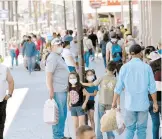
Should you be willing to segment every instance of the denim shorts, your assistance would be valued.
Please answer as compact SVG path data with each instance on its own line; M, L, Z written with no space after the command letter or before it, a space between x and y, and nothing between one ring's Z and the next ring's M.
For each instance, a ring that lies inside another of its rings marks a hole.
M82 106L79 106L75 107L71 107L71 116L81 116L85 115L85 112L82 108Z

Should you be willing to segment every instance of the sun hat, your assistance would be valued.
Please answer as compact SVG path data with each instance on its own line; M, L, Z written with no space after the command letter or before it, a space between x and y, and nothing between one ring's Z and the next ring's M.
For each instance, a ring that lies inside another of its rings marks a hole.
M60 45L62 43L60 39L56 38L52 40L51 43L52 47L54 45Z

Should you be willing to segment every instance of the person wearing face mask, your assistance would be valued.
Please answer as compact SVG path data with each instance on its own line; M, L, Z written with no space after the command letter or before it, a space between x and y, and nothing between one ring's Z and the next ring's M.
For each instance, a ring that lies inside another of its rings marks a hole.
M96 86L92 86L90 87L85 87L86 90L90 95L87 105L87 110L89 119L91 123L91 125L95 132L94 114L94 110L95 100L95 96L96 96L98 91L98 87ZM88 83L92 83L95 79L96 81L96 77L95 72L94 70L87 70L85 73L85 79L86 77L85 82Z
M63 50L62 42L58 39L57 38L51 41L51 52L48 57L46 61L46 65L45 69L46 73L46 82L50 97L50 99L54 99L56 102L58 106L59 114L59 121L57 125L53 125L52 127L53 135L53 139L66 139L64 136L65 121L67 116L67 95L68 81L68 77L69 73L68 68L65 62L62 58L61 54Z
M143 55L141 46L137 44L130 46L129 53L131 54L132 58L129 62L123 65L120 70L117 83L115 88L114 91L114 97L112 105L112 109L116 107L117 100L123 91L124 88L125 92L125 116L126 134L125 139L133 139L135 131L137 130L137 138L140 139L146 139L147 121L148 121L149 101L148 94L150 94L153 102L153 111L154 113L158 112L158 105L157 100L156 85L154 77L153 72L150 66L144 62L142 60Z
M68 98L68 105L69 109L71 112L72 119L74 123L74 127L76 132L77 128L83 125L85 125L85 113L84 108L85 110L89 97L89 93L87 93L87 92L83 87L80 82L79 76L78 73L74 72L71 72L69 75L69 81ZM86 99L84 99L84 96L86 96Z
M114 61L110 61L107 66L107 73L102 77L98 79L93 82L89 83L82 83L82 85L87 86L96 86L100 85L100 89L98 95L99 104L98 105L98 119L97 124L98 122L97 129L97 135L96 133L97 139L103 139L103 136L100 129L101 126L100 123L101 118L104 114L106 110L110 110L111 109L111 105L113 101L114 90L117 80L114 74L114 72L116 69L116 63ZM114 132L106 132L108 139L114 139L115 137L113 133ZM118 101L118 107L119 109L119 105L120 101ZM119 98L118 100L120 100Z
M65 63L66 63L68 67L70 72L76 71L78 68L75 61L73 56L70 50L70 43L67 39L66 41L65 39L63 47L64 48L62 54L63 59L64 57Z

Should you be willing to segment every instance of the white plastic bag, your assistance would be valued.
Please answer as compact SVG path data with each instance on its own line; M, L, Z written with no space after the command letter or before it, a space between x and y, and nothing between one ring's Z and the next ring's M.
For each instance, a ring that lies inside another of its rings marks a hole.
M51 125L56 125L58 123L59 113L57 104L54 99L50 100L52 99L49 99L45 102L44 107L44 122Z
M116 112L116 121L118 129L115 131L119 134L117 135L120 135L124 132L125 128L125 126L123 118L121 114L121 112L117 111Z
M101 124L101 132L106 132L116 130L118 129L116 121L116 110L112 109L111 110L107 110L106 112L102 117L100 122Z

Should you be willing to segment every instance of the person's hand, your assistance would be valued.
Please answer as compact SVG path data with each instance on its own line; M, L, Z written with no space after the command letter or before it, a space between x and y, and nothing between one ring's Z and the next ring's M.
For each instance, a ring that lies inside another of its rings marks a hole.
M10 97L9 95L6 95L4 99L5 100L7 101Z
M154 113L158 112L158 105L159 104L155 103L153 105L153 111Z
M54 97L54 93L50 93L50 99L52 100Z
M113 102L112 105L112 109L115 109L117 105L117 104Z
M68 109L71 110L71 104L68 104Z
M86 108L86 103L83 103L82 108L84 111Z

